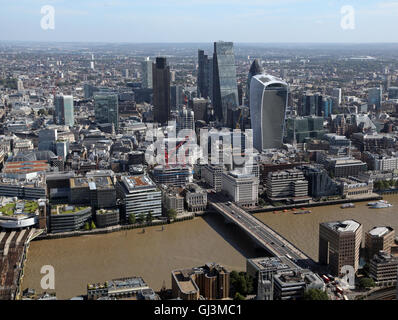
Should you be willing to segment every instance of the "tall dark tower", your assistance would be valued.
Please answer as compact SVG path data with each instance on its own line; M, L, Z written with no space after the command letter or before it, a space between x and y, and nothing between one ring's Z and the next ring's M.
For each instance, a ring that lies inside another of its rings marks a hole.
M210 96L209 91L209 60L207 55L205 55L203 50L198 50L198 68L197 85L197 89L198 97L206 98L206 99Z
M153 75L153 94L154 116L154 121L162 124L166 124L170 118L170 107L171 103L170 94L170 67L167 65L166 58L162 57L157 57L152 69Z

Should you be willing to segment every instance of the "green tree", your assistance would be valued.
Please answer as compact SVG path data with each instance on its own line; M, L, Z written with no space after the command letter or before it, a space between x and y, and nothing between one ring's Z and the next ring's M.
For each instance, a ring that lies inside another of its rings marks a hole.
M144 221L145 223L145 218L146 218L145 214L142 213L138 215L137 220L141 225Z
M46 109L41 109L38 111L38 115L41 116L42 115L47 116L48 114L48 113Z
M175 219L177 215L177 213L175 209L171 209L167 210L167 217L170 219Z
M84 230L86 230L86 231L90 229L90 226L88 222L86 222L84 226Z
M370 288L375 286L374 280L370 278L361 278L359 281L359 287L363 289L365 289Z
M92 229L90 230L96 229L96 225L95 225L94 221L91 221L90 229Z
M248 288L247 287L247 283L245 277L242 275L240 273L235 284L235 287L236 291L240 293L245 296L247 295Z
M148 215L146 217L147 222L150 223L154 220L153 219L152 211L149 211Z
M265 203L264 199L260 198L259 201L259 205L263 207L263 205L264 207L266 203Z
M309 289L304 292L304 300L329 300L329 298L326 292L318 289Z
M136 217L134 213L131 213L129 216L129 223L131 224L135 224L136 222Z
M381 182L382 181L376 181L375 183L374 181L374 186L375 190L381 190L382 185Z
M389 188L389 184L388 181L381 181L381 190L385 190Z
M243 294L241 295L245 296L254 292L254 283L253 278L246 273L245 272L241 272L239 273L235 271L232 271L230 275L231 296L235 296L237 292L238 293Z
M245 300L245 297L238 292L237 291L234 297L234 300Z

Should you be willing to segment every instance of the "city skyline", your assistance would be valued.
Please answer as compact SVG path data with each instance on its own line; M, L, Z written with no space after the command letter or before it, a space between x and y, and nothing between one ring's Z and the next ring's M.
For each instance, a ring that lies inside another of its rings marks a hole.
M15 2L1 0L0 39L0 300L162 300L162 306L150 311L155 315L179 315L166 311L168 300L214 300L214 305L205 304L195 311L203 316L216 315L209 306L218 306L218 315L240 315L245 300L293 300L398 300L398 216L395 209L398 204L398 40L391 31L397 25L398 1L343 0L161 0L22 0ZM184 318L196 310L181 306L175 307ZM235 312L228 307L225 300L234 301Z
M253 0L247 1L232 1L218 0L212 1L150 0L145 2L120 0L114 1L73 1L53 0L29 2L20 0L17 4L2 0L3 19L0 23L0 29L7 30L7 34L0 35L0 40L79 42L109 42L148 43L193 42L211 42L217 39L246 43L370 43L398 42L398 38L385 31L397 25L398 1L361 1L355 0L348 3L344 1L284 0L278 2ZM52 6L54 10L54 29L43 30L40 22L47 12L41 13L42 6ZM351 6L353 15L351 20L350 11L346 6ZM270 29L273 32L263 32Z

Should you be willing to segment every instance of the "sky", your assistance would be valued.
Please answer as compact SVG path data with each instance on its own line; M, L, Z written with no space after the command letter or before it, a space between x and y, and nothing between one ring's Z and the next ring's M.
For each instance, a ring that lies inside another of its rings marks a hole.
M221 40L227 41L255 43L341 43L398 42L398 1L356 0L191 0L0 0L0 40L17 41L100 42L154 43L165 42L211 42ZM42 6L51 6L54 10L54 28L48 28L51 24L46 12L41 13Z

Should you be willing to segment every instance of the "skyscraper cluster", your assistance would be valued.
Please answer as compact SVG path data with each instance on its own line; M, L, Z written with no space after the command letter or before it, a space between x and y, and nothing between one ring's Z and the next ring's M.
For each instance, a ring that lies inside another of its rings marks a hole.
M220 41L214 43L214 49L213 58L208 58L208 56L204 54L203 50L199 50L198 55L199 64L198 75L198 93L201 97L206 98L210 97L213 103L217 120L224 124L228 123L228 110L236 107L239 105L238 94L238 89L236 77L236 70L233 46L233 42L226 42Z

